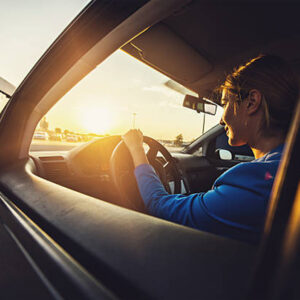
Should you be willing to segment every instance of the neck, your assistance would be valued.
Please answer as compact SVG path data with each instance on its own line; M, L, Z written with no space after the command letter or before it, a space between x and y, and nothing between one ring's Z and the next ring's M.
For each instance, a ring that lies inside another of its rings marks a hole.
M249 144L249 145L251 148L255 157L255 159L260 158L272 150L277 147L284 142L285 139L281 137L267 137L269 138L259 136L255 139L257 140L250 143Z

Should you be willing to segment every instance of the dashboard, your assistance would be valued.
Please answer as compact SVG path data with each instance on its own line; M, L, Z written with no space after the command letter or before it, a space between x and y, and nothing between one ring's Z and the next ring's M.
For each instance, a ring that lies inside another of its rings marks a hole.
M88 195L94 197L113 203L117 203L118 194L114 185L111 180L110 171L110 158L116 146L121 140L121 136L108 136L78 146L68 151L30 151L31 165L33 160L35 166L33 173L38 176L63 186ZM219 164L224 162L219 161L215 161L203 156L201 157L190 154L182 153L171 153L174 163L180 174L181 194L207 191L212 185L214 181L222 172L226 171L227 167ZM155 160L155 170L162 179L161 168L167 162L162 155L158 155ZM174 177L171 170L164 176L169 186L169 191L174 194ZM134 175L132 169L132 177Z

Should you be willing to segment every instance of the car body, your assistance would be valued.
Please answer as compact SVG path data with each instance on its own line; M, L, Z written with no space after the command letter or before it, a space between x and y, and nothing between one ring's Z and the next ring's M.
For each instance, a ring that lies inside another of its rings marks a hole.
M50 133L49 138L50 140L55 141L62 141L63 139L62 134L58 133Z
M66 137L66 141L71 142L78 142L78 137L75 135L68 134Z
M40 140L48 140L49 138L49 134L47 132L41 131L36 131L34 134L33 139Z
M289 59L299 73L300 40L297 4L265 1L258 3L250 1L237 2L225 1L107 1L91 2L56 40L39 61L15 92L0 121L0 202L1 271L0 284L2 299L250 299L282 299L287 294L289 299L297 299L299 290L299 193L299 104L288 138L283 161L276 179L267 219L265 233L259 246L218 236L158 219L143 213L115 205L119 197L110 180L109 165L111 155L121 136L104 137L81 145L66 152L53 151L29 152L31 140L37 125L47 111L68 91L94 68L119 48L195 92L201 97L210 97L213 88L224 79L224 74L242 61L263 51L270 51ZM223 142L224 130L218 124L180 152L173 154L174 162L181 171L182 179L189 193L208 190L217 176L249 154L247 149L233 150ZM225 146L226 150L234 151L232 160L222 160L216 151Z

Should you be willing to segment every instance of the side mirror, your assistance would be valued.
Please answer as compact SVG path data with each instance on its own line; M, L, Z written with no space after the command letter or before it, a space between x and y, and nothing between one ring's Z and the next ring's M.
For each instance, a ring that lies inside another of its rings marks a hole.
M231 160L233 159L233 155L232 154L229 150L221 149L217 149L215 152L218 158L219 156L219 159L224 160Z
M217 106L216 104L203 99L202 97L202 99L189 95L185 95L183 106L197 111L198 113L202 112L208 114L214 115L216 114Z
M0 78L0 93L2 93L3 94L9 98L11 98L11 97L16 89L15 86L14 86L6 80L1 77Z

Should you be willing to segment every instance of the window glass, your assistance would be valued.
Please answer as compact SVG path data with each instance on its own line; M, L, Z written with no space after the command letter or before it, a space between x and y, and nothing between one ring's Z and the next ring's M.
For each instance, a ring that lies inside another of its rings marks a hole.
M57 37L91 0L68 0L64 1L60 0L45 1L31 0L21 1L1 1L0 19L1 37L0 60L0 82L2 77L17 87L22 81L43 54L56 39Z
M250 161L254 159L254 155L251 149L248 145L238 146L233 147L228 144L228 138L225 132L218 136L216 140L216 145L215 149L220 149L229 150L232 154L234 160L245 161Z
M122 51L118 50L86 77L57 103L40 122L36 130L32 144L31 150L46 150L55 149L55 145L60 145L68 149L80 143L107 135L121 135L131 128L140 128L145 135L155 138L165 145L171 151L179 151L187 144L219 122L222 111L219 106L216 116L200 114L193 110L183 107L183 101L184 95L169 87L167 83L169 78L135 59Z

